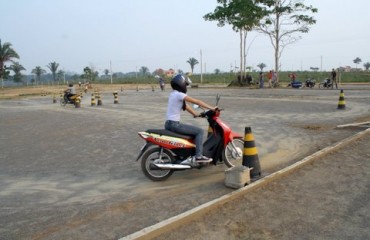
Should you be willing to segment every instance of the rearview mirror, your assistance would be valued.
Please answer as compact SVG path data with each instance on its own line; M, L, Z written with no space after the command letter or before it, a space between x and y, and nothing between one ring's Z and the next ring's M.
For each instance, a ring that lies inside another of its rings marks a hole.
M217 107L220 99L220 95L218 94L217 94L216 99L216 105Z

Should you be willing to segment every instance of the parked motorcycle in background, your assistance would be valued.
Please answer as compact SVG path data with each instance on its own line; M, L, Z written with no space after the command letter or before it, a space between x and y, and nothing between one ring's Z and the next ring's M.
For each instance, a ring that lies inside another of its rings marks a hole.
M330 79L328 78L327 78L319 84L319 88L321 89L322 88L330 88L332 87L332 83Z
M314 88L312 87L314 87L316 82L314 81L316 80L310 79L306 79L304 83L304 87Z

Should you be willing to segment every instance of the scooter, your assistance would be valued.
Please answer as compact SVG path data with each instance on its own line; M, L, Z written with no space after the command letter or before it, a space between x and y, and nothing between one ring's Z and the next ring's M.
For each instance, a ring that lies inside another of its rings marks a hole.
M314 87L316 82L315 81L315 80L310 79L306 79L304 84L304 88L305 87L313 88Z
M288 87L297 88L302 88L303 85L302 82L295 80L294 81L290 81L292 82L288 84Z
M328 78L327 77L324 81L319 84L319 88L321 89L322 88L330 88L332 87L332 83L330 79Z
M68 96L68 92L65 92L64 96L60 99L60 102L61 106L65 106L67 104L71 104L75 105L76 103L76 99L80 97L79 95L74 95L69 98L66 96Z
M149 129L143 132L137 134L147 142L141 149L136 161L141 160L141 169L146 177L153 181L162 181L168 179L175 171L192 169L197 168L199 169L210 164L208 163L197 162L194 157L195 151L194 136L188 135L184 135L163 129ZM206 118L212 131L207 138L203 145L203 155L213 159L213 164L224 163L228 168L242 164L244 142L242 136L235 132L225 123L220 118L222 109L203 111L200 115L201 118ZM216 102L217 106L220 98L218 94Z

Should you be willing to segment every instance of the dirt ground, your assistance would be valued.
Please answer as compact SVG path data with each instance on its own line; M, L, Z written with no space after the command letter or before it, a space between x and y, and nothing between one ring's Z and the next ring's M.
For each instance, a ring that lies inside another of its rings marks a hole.
M353 142L347 146L321 158L289 175L225 204L221 207L170 232L155 239L192 239L196 240L211 239L370 239L370 151L369 147L370 139L370 133L366 136Z
M212 166L198 170L177 172L165 182L151 182L142 175L139 162L134 162L143 143L136 133L152 127L162 128L168 92L160 92L155 84L154 92L151 85L115 85L111 86L97 86L102 93L104 105L100 107L90 107L89 93L83 97L81 109L70 106L62 107L51 102L54 93L59 98L60 88L42 87L22 89L0 89L0 239L118 239L234 191L224 186L224 165ZM369 215L356 200L361 201L362 196L368 197L369 183L360 182L360 177L368 180L369 167L364 163L356 177L347 168L354 172L359 165L351 160L367 161L369 154L366 144L370 138L365 138L346 151L333 154L333 162L341 160L349 164L341 167L325 171L326 165L317 169L316 164L327 162L326 158L313 163L313 168L287 178L258 190L233 204L227 204L213 217L212 213L197 221L195 225L187 230L177 230L172 233L187 231L186 235L169 235L162 238L185 239L194 232L194 239L225 239L225 235L235 239L245 239L253 233L252 239L290 239L298 231L295 227L303 226L302 239L311 239L311 230L315 231L320 226L314 225L305 230L304 216L310 216L326 228L316 238L337 239L334 233L324 234L335 227L345 213L362 211L365 215L353 216L353 226L342 231L358 230L358 236L369 236L367 231L360 231L362 224L368 224ZM221 94L222 119L237 132L242 133L245 126L252 126L260 158L263 175L268 175L311 154L358 132L364 128L335 129L336 125L370 120L370 87L347 86L345 90L347 105L346 111L336 110L339 94L337 90L299 89L247 89L209 88L190 89L188 93L209 103L213 102L217 93ZM354 204L336 207L337 198L348 178L357 179L348 189L352 191L352 200L346 191L340 203L348 201ZM207 123L184 115L184 121L196 124L207 130ZM119 91L120 104L113 104L112 91ZM304 187L311 172L319 171L313 177L313 183ZM311 212L310 202L326 204ZM335 193L327 192L325 187L337 189ZM330 220L334 221L333 225L323 225ZM367 193L361 184L367 184ZM216 221L222 215L221 225ZM265 211L271 205L273 210ZM303 222L296 226L293 222Z

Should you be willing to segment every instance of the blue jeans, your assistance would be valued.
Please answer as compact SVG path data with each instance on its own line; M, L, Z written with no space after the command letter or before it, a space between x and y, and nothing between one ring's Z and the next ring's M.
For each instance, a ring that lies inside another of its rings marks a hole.
M165 123L165 129L174 132L181 134L190 135L194 135L195 137L196 152L195 157L199 157L203 155L203 136L204 132L201 128L191 125L184 124L180 123L181 122L167 120Z

